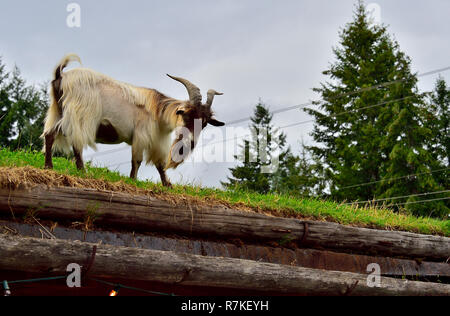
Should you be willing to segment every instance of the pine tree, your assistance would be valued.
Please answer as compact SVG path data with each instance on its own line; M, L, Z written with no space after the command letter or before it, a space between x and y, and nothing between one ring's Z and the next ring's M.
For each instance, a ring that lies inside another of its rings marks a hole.
M283 177L287 174L286 165L286 161L291 155L289 148L286 148L286 137L284 133L280 133L272 124L272 116L268 108L260 102L255 106L254 115L251 119L252 138L241 147L242 153L234 158L242 163L242 165L230 169L232 177L228 177L228 181L221 184L228 188L237 188L262 193L266 193L276 191L281 189L281 184ZM271 163L275 162L272 170L266 170ZM278 147L278 150L274 150Z
M21 132L22 138L20 147L29 150L41 150L43 146L43 141L41 137L40 137L44 129L45 119L50 100L49 101L48 88L47 90L48 84L42 84L39 90L34 91L33 103L35 108L36 114L32 119L26 122L24 127Z
M424 140L430 137L429 130L421 124L420 115L423 98L417 88L417 78L410 68L411 61L400 49L398 43L388 34L385 26L371 25L366 12L364 2L358 1L353 22L349 23L340 33L340 46L333 49L336 59L329 69L323 72L330 80L314 90L321 95L323 102L317 102L318 110L311 108L305 110L317 120L311 136L322 146L311 146L307 148L322 166L324 179L328 184L331 197L337 200L368 200L379 197L391 197L422 193L439 189L439 185L428 175L400 180L391 179L429 171L433 163L433 158L424 148ZM418 214L429 215L430 204L408 204L407 208ZM410 198L404 202L412 202L415 198ZM374 184L361 186L362 182Z
M18 149L22 148L26 149L39 150L42 148L42 141L39 136L42 133L45 115L48 105L48 95L45 86L38 90L32 86L27 86L25 81L22 76L17 65L10 74L5 72L5 66L0 62L0 146L10 147L12 149Z
M11 111L12 103L9 98L10 90L10 86L8 83L9 73L5 70L5 66L0 58L0 146L9 146L9 140L12 136L11 125L11 117L7 114Z
M318 175L320 167L313 163L310 158L303 142L302 142L301 150L299 156L293 155L290 151L287 155L282 168L279 169L284 171L280 178L279 187L274 189L278 192L283 193L302 198L309 197L315 197L321 195L317 192L322 192L324 189L323 183Z
M437 181L433 172L438 165L438 161L427 147L427 143L434 137L433 132L427 127L422 115L425 99L418 92L416 76L411 74L410 61L402 52L397 52L400 77L407 78L406 81L392 86L391 93L396 95L396 98L402 98L406 96L414 96L401 102L394 102L391 108L392 114L391 121L386 123L385 133L381 145L384 150L389 150L388 158L381 173L381 182L377 185L376 196L382 198L411 195L403 200L404 207L412 213L419 216L430 216L443 218L450 214L450 210L444 201L428 201L440 198L444 195L421 195L445 190L443 186ZM393 203L398 203L396 199Z
M433 170L437 171L432 174L435 181L443 188L450 188L450 126L450 90L443 78L439 77L436 82L434 90L430 93L422 113L422 119L424 126L430 130L431 137L427 138L426 149L431 154L433 161ZM436 214L439 214L444 217L449 213L450 207L450 200L446 200L444 208L442 204L434 205ZM432 195L433 199L448 197L448 194Z
M448 87L446 81L441 77L439 77L436 82L435 87L429 98L427 105L427 111L424 118L425 126L431 130L432 136L430 139L429 150L441 168L449 167L450 159L450 87Z

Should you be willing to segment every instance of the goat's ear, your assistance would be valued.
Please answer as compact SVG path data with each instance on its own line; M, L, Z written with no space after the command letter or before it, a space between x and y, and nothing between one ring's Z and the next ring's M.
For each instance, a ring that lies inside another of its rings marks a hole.
M188 107L184 104L180 105L179 105L176 110L176 115L181 115L185 114L188 109Z
M208 123L214 126L220 127L225 125L225 123L223 122L221 122L215 119L212 118L208 120Z

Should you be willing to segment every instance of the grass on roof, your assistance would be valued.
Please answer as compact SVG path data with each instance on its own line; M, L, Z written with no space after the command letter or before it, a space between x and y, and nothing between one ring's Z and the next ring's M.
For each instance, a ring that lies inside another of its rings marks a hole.
M54 171L60 174L85 179L92 179L105 181L152 192L152 194L173 196L180 195L186 196L211 203L223 204L238 209L254 210L260 212L264 212L279 216L292 217L334 222L347 225L381 229L406 231L427 234L450 236L450 221L424 217L415 217L406 212L396 213L387 208L363 207L350 206L328 201L313 199L300 199L286 195L270 194L261 194L239 190L224 190L186 185L176 185L172 188L165 188L161 184L148 181L133 180L116 172L103 168L92 167L87 163L85 172L77 170L74 162L63 158L53 158ZM44 168L44 155L39 152L12 151L1 147L0 152L0 167L31 167L39 169Z

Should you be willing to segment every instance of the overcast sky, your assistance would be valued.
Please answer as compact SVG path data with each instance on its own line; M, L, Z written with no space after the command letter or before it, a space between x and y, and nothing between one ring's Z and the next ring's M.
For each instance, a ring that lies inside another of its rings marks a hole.
M75 1L53 0L30 1L18 0L0 0L0 54L9 68L17 64L28 82L37 84L50 79L54 66L66 53L73 52L80 56L84 65L122 81L157 89L175 98L187 99L185 88L166 77L166 73L184 77L198 85L204 92L211 88L224 92L223 96L216 98L214 106L218 119L228 122L250 116L259 98L273 110L304 103L319 97L311 90L326 78L321 74L333 60L332 47L337 45L339 30L347 23L352 21L355 0L326 1L274 0L163 0L131 1L91 0ZM450 18L450 0L415 1L399 0L373 1L380 9L381 22L389 26L389 32L395 36L401 47L412 59L413 70L422 73L450 66ZM168 174L173 182L186 182L217 187L221 180L225 180L233 163L188 162ZM94 164L107 166L127 162L113 168L125 174L129 174L131 153L129 149L107 155L93 156ZM295 153L299 150L299 141L312 142L308 135L313 125L309 123L284 130ZM300 110L293 110L274 116L274 124L281 126L312 119ZM81 10L81 28L69 28L66 23L68 3L79 3ZM140 169L139 178L159 180L153 166ZM420 78L420 90L431 90L437 75ZM99 152L125 146L99 146ZM212 137L213 128L209 127L204 137ZM441 74L450 82L450 71ZM94 152L88 149L84 156L90 158ZM228 144L227 155L235 146ZM245 122L240 125L244 127L249 123Z

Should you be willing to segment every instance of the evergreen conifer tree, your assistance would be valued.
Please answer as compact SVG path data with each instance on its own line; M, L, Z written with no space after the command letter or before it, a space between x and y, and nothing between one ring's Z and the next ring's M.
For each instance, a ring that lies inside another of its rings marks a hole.
M419 93L417 86L417 77L411 70L411 61L400 49L398 43L388 34L385 26L371 25L362 0L357 3L353 21L342 30L340 36L340 46L333 49L336 59L324 73L330 79L314 90L320 94L323 102L317 103L319 109L307 108L306 112L313 116L316 121L312 135L314 139L320 145L307 147L311 153L323 167L323 178L328 184L331 197L340 201L366 200L418 194L442 189L430 173L435 161L425 147L425 141L432 135L421 121L421 108L423 104L423 95ZM430 215L435 204L423 203L411 203L421 199L416 196L400 201L406 203L405 207L420 215ZM405 176L420 173L422 176L410 177Z
M282 191L283 180L287 173L286 162L291 155L289 148L286 148L286 137L284 133L280 133L272 124L272 115L267 107L260 102L256 105L251 122L252 138L244 142L241 154L234 157L243 164L230 169L232 177L228 177L228 182L222 184L228 188L238 188L261 193L265 193L277 191ZM268 168L272 164L272 169Z
M11 73L7 73L0 59L0 146L9 147L14 150L21 149L41 150L42 146L42 140L40 136L43 130L45 116L49 101L46 87L42 86L39 90L32 86L27 86L25 81L22 76L18 67L16 66Z

